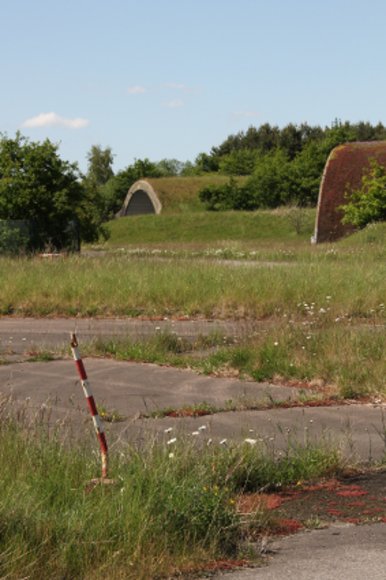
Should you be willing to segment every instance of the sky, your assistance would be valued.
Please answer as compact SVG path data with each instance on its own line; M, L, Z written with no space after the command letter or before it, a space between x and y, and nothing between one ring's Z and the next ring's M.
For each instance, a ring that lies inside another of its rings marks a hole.
M87 155L93 144L111 148L114 155L114 171L119 171L137 159L193 161L200 152L208 152L232 134L266 123L282 127L289 123L328 126L336 119L386 124L386 0L204 0L0 0L0 133L13 137L18 131L35 142L48 138L58 145L61 158L77 163L84 173L87 169Z

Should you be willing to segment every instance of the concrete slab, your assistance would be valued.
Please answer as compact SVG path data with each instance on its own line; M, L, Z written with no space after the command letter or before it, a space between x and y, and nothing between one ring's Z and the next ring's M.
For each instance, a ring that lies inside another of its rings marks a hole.
M82 345L98 338L127 337L134 339L144 339L161 332L174 333L191 341L201 335L207 336L214 332L227 337L238 337L247 336L254 332L267 328L268 323L255 321L209 320L204 319L190 320L176 320L165 318L161 320L152 320L136 318L54 318L34 318L0 317L0 354L14 353L21 354L35 348L67 348L69 344L69 336L71 332L76 331Z
M333 407L280 409L228 412L196 418L141 419L139 415L168 407L180 407L206 402L220 407L230 400L236 401L241 398L256 401L266 401L268 397L277 401L286 400L296 395L298 390L264 383L244 382L239 380L204 377L190 371L152 365L91 358L84 361L97 403L109 410L115 410L126 417L126 421L106 425L107 432L114 441L117 437L132 442L143 441L156 436L164 437L165 430L172 428L174 437L191 436L199 426L205 426L200 435L204 444L210 437L215 443L228 438L228 443L249 438L255 439L272 449L286 449L289 444L304 444L308 441L324 440L340 447L345 455L365 461L383 458L385 451L385 419L383 406L371 405L350 405ZM90 423L84 398L73 360L68 360L40 363L22 363L0 366L0 391L5 396L11 395L20 404L24 404L36 412L48 408L51 423L66 421L76 427Z
M230 574L220 574L214 577L235 580L276 580L283 578L290 580L330 580L334 579L349 580L361 580L366 577L375 580L384 580L386 576L386 524L377 524L360 526L346 525L333 525L327 529L311 531L294 535L268 544L269 549L274 553L266 560L269 566L240 571Z

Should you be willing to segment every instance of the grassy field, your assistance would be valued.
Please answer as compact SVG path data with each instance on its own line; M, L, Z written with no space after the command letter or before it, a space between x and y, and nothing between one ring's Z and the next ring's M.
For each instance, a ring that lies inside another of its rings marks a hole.
M76 256L54 260L1 258L0 263L0 313L5 314L32 315L127 316L198 316L222 318L244 318L291 317L308 321L310 314L306 306L312 304L315 311L326 310L324 319L331 320L336 318L376 320L383 317L386 288L386 264L370 251L340 256L317 252L312 259L301 261L284 260L277 264L255 261L233 263L199 258L161 259L154 256L140 258L129 255L103 255L93 258Z

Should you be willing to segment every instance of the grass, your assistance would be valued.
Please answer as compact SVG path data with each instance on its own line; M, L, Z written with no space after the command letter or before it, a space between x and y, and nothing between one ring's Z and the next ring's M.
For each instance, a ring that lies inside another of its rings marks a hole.
M324 255L316 255L313 261L296 263L296 267L289 264L249 266L235 266L197 260L147 260L122 256L103 256L92 259L85 257L69 257L59 261L47 262L37 259L0 259L0 313L30 316L200 316L212 318L253 318L282 317L309 318L306 305L314 304L316 310L329 308L327 318L347 317L384 320L383 304L386 296L386 262L374 258L370 251L345 260L336 260ZM327 296L333 297L329 302Z
M0 510L0 577L59 578L154 578L203 569L210 562L243 557L242 542L247 534L266 532L270 524L270 517L261 507L246 524L236 508L236 498L240 493L281 486L303 480L312 479L339 471L343 465L338 452L322 442L315 446L307 443L302 448L289 443L287 454L278 455L259 445L245 444L231 447L211 446L198 447L181 439L169 445L158 443L139 449L124 444L111 458L111 473L116 485L96 487L91 493L87 493L85 484L98 470L97 459L88 447L73 443L70 448L61 444L59 434L48 433L42 425L29 425L27 438L23 428L11 419L2 417L0 429L1 491Z
M209 350L203 349L203 341L192 343L166 333L145 340L135 341L129 339L99 340L89 346L87 352L99 356L111 356L117 359L165 364L183 368L192 368L204 374L244 378L293 385L305 389L309 397L316 396L315 390L321 391L321 397L342 399L356 399L377 395L386 396L384 356L386 349L386 337L384 331L366 325L355 327L340 320L327 321L313 318L305 324L296 325L286 322L278 323L268 331L224 343L224 339L212 340L205 343L212 345ZM257 404L252 401L246 406L253 409ZM265 405L259 403L260 408Z
M150 182L157 194L162 204L162 213L185 213L197 211L203 211L203 205L200 201L198 195L201 189L210 185L221 185L229 182L229 176L221 175L216 173L199 176L183 177L155 178L145 179ZM237 180L240 184L247 178L238 176Z
M103 244L103 248L112 248L134 244L142 246L149 244L168 244L177 242L181 244L191 244L199 242L201 244L223 241L265 241L274 239L278 242L283 240L290 241L296 245L305 240L309 241L313 228L315 210L304 210L304 224L301 235L297 234L289 215L290 210L276 210L276 212L269 211L247 212L216 212L184 213L172 215L162 214L155 216L133 216L117 219L109 222L108 226L111 236L109 240Z

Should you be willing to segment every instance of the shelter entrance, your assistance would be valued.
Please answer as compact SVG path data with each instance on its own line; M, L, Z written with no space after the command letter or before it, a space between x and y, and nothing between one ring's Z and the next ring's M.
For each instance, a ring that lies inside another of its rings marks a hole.
M141 189L134 192L128 204L126 211L126 215L156 214L155 209L151 200L148 195L144 190Z

